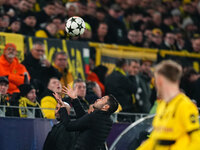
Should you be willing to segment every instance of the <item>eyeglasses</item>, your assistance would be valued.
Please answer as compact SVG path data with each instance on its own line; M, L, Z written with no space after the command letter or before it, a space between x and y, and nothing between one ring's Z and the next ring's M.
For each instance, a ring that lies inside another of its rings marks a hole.
M61 58L56 60L61 61L66 61L68 59L62 58L64 59Z
M44 53L46 51L42 49L34 49L38 52Z

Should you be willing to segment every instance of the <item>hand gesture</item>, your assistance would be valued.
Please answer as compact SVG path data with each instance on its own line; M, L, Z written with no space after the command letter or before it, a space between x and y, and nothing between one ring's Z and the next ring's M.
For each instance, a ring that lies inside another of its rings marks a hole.
M94 108L92 103L89 107L88 111L88 115L89 114L94 111Z
M60 105L62 107L64 107L64 103L61 98L59 94L57 93L53 93L54 96L57 101Z
M77 89L76 87L74 91L70 86L69 84L67 87L63 86L62 91L63 94L67 94L71 99L76 99L77 97Z

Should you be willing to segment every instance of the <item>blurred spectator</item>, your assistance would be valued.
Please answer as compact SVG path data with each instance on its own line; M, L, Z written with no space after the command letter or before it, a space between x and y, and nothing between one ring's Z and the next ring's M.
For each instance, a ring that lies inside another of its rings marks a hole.
M142 60L141 63L140 71L139 76L138 90L137 91L136 96L135 96L139 106L139 109L140 113L149 113L151 106L150 99L151 95L151 91L152 91L150 86L152 77L153 75L151 71L152 61L148 60Z
M161 28L162 21L162 17L161 13L157 12L155 12L152 17L153 24L153 28Z
M43 114L41 110L40 111L40 106L36 99L37 99L36 92L36 90L32 85L28 84L23 84L19 86L20 91L19 106L20 107L22 108L19 108L19 116L23 118L43 118ZM33 108L30 108L31 106ZM29 108L27 108L28 106Z
M140 68L140 64L139 61L135 60L131 60L129 61L128 76L129 78L132 83L134 91L133 89L133 91L134 97L136 93L138 88L139 80L139 76L138 76Z
M85 24L85 30L83 34L81 35L80 36L79 40L84 41L91 41L92 39L92 30L90 24L89 25L86 21Z
M197 106L200 107L200 96L199 92L200 80L200 74L196 72L193 68L188 68L187 71L184 72L181 82L181 87L184 91L186 95L192 99L195 99L197 103Z
M136 30L131 29L131 30L128 31L127 38L124 39L122 43L122 44L132 46L137 46L138 34Z
M128 31L129 30L132 28L132 20L133 10L132 9L129 9L125 10L123 17L123 21L126 26L126 30Z
M152 42L152 36L153 38L152 34L153 36L152 31L153 30L146 29L144 32L144 47L150 47L150 43Z
M52 23L54 22L49 22L45 27L44 29L39 30L35 32L35 36L37 37L44 38L59 38L57 32L58 32L58 28L57 28L56 24Z
M138 100L137 102L136 99L137 101L136 97L136 93L139 92L139 77L140 65L139 61L135 60L130 60L129 63L128 73L128 77L132 83L133 89L132 93L133 92L132 98L133 96L133 102L134 112L139 112Z
M177 48L175 44L175 40L176 38L174 33L170 32L166 33L166 34L164 38L163 44L162 44L161 48L165 50L177 50Z
M55 69L45 57L45 48L43 43L39 42L35 42L30 52L30 53L27 54L23 62L21 63L25 65L31 77L31 82L33 85L37 90L37 96L41 96L40 95L43 91L44 88L48 81L51 77L60 77L60 73Z
M81 79L77 79L74 81L73 88L74 90L77 89L77 95L84 109L84 110L88 110L89 106L89 102L87 101L85 97L86 97L86 82Z
M9 96L7 92L8 90L9 85L8 87L9 83L7 77L3 76L1 76L0 79L0 105L5 105L9 106Z
M67 3L66 4L67 17L69 18L75 16L77 16L79 11L77 4L73 2L69 2Z
M96 67L88 74L87 80L89 81L93 81L97 83L100 87L101 88L102 96L106 95L105 94L105 88L104 83L105 85L105 79L107 74L108 68L106 66L100 65Z
M183 35L181 32L177 32L179 33L176 33L175 38L176 36L176 44L177 50L181 50L179 51L184 50L188 50L189 46L188 48L189 43L188 41L188 45L186 45Z
M67 14L66 9L66 8L61 1L56 1L54 2L55 8L55 15L60 15L58 16L66 17Z
M171 11L173 22L173 26L175 31L177 31L181 29L181 20L182 22L181 13L179 10L180 9L174 9Z
M61 83L63 86L67 86L68 84L72 85L73 83L73 77L71 72L69 72L69 68L67 58L68 60L68 58L67 54L63 51L59 52L57 52L54 54L54 58L53 59L54 65L53 65L62 75L61 80L60 78Z
M113 4L109 9L109 13L105 20L108 25L108 36L110 41L111 39L112 43L116 43L116 44L122 41L126 36L126 29L125 24L121 21L119 19L120 15L121 17L122 10L119 5L115 4Z
M161 27L162 31L162 32L167 34L168 32L172 32L174 30L172 16L171 14L167 13L168 14L164 14L163 17L163 22Z
M1 32L5 32L9 26L10 22L10 17L7 15L3 15L0 17L2 21L0 23L0 28L1 26L0 30Z
M41 102L41 108L46 108L53 109L55 110L42 109L43 113L44 113L44 117L50 119L55 119L55 111L57 103L57 102L54 96L53 97L53 93L58 93L60 95L62 90L62 86L60 82L57 77L53 77L51 78L50 78L46 89L43 93L41 97L40 104Z
M68 38L67 33L65 29L66 24L66 20L64 20L62 16L58 15L52 18L52 23L54 23L57 27L57 29L56 38L65 39L67 39Z
M184 35L188 38L194 37L193 36L193 34L198 33L198 27L195 25L193 20L189 17L188 17L184 19L182 24L182 28L184 29L186 35Z
M77 1L76 4L78 8L78 16L82 17L84 20L84 18L87 13L87 7L85 2L83 1Z
M57 14L56 13L55 9L56 7L54 3L55 2L50 2L52 1L48 2L47 2L43 9L44 10L39 11L41 12L36 13L37 22L38 26L41 26L44 22L45 24L50 21L48 20L51 20L51 16L52 17Z
M200 53L200 38L196 38L198 39L194 39L192 42L192 46L193 52L198 53Z
M127 76L126 73L128 69L128 65L126 60L124 59L118 59L116 62L116 67L110 75L106 78L105 85L105 94L110 94L114 95L119 102L122 107L122 111L125 112L132 112L134 111L133 106L132 95L134 90L133 87L132 83Z
M152 40L150 41L152 41L149 46L150 48L154 48L161 49L162 43L162 36L163 34L161 30L157 28L156 28L152 30Z
M36 0L20 0L18 4L17 3L17 8L19 9L16 9L20 12L16 12L20 14L21 12L21 14L24 13L25 13L31 10L32 8L33 10L34 5L36 2Z
M108 31L108 25L104 22L100 22L97 29L97 33L93 35L92 41L102 43L110 43L110 42L107 35Z
M96 82L88 81L86 84L87 89L86 90L86 98L89 103L89 104L93 104L96 100L102 97L102 93L100 87Z
M88 23L91 27L92 32L95 33L98 25L98 21L96 17L96 7L97 9L96 2L94 1L90 1L88 2L87 3L87 8L86 15L83 17L84 21Z
M28 73L24 65L20 64L19 61L16 56L17 54L17 50L16 45L15 45L12 43L7 43L5 46L4 51L0 58L0 76L8 76L9 84L8 92L9 94L13 94L15 92L19 92L18 86L24 83L24 75Z
M59 102L56 107L55 114L56 118L58 122L53 126L51 130L48 134L45 141L43 146L43 150L71 150L75 143L75 136L74 132L70 132L66 130L64 124L64 120L61 120L58 112L60 107L60 106ZM65 103L64 104L66 109L68 113L69 115L70 113L70 108L69 104Z
M141 47L143 47L143 32L142 31L138 31L137 34L137 42L136 46Z
M100 7L101 8L97 8L96 11L96 17L99 23L100 22L104 22L105 20L105 19L107 12L104 8Z
M18 18L11 18L9 27L7 28L6 32L15 33L20 33L21 25L21 20Z
M34 36L37 29L36 25L37 23L37 18L35 17L35 13L34 13L30 11L28 12L26 12L23 17L23 20L21 28L21 33L25 35L32 36Z
M5 4L4 7L3 5L5 14L7 14L11 17L13 17L17 15L16 12L17 6L19 2L19 0L7 0L6 2L5 0Z

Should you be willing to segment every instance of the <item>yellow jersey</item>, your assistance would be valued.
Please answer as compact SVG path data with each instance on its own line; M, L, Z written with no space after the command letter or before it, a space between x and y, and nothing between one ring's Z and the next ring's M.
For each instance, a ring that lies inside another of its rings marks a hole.
M200 139L199 122L198 117L199 115L197 107L192 102L185 94L181 93L180 93L169 102L161 101L157 108L156 115L154 119L152 124L153 126L153 130L148 140L143 143L137 150L192 150L200 150Z

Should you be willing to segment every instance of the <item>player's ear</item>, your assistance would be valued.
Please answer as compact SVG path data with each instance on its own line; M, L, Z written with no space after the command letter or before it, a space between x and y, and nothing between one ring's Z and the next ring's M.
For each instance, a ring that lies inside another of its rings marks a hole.
M111 107L107 104L105 104L103 107L104 110L107 110Z

